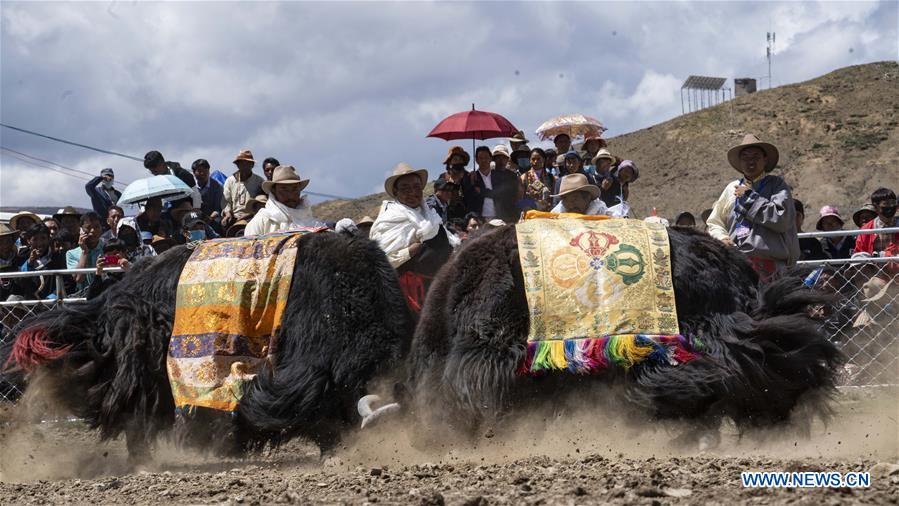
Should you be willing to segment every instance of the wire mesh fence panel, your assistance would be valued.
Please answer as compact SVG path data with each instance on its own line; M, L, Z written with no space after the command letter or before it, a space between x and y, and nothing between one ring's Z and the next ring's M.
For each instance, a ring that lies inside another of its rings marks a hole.
M815 274L816 278L813 284L818 289L835 295L834 303L814 309L814 314L822 320L824 329L831 341L838 345L847 360L841 378L842 384L856 386L885 385L899 384L899 281L896 281L895 263L867 261L848 261L842 264L822 265Z
M0 349L11 343L16 331L21 323L36 315L49 310L61 302L53 301L40 301L38 302L25 302L0 306ZM0 376L0 402L12 402L19 398L23 393L21 385L14 381L15 374ZM0 362L0 370L4 370L7 364Z

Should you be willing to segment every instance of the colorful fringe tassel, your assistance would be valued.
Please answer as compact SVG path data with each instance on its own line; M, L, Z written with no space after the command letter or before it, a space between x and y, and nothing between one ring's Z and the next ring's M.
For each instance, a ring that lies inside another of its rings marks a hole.
M661 336L639 335L614 335L597 338L589 338L528 342L527 356L517 372L521 375L534 374L555 370L562 370L577 374L590 374L599 372L612 366L616 366L626 369L648 361L654 364L676 366L690 361L702 355L698 350L700 343L691 341L680 335Z

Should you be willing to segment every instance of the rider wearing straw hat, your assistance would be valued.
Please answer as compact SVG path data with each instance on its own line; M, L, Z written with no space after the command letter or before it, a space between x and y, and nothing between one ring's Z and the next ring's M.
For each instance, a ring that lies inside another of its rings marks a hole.
M745 136L742 142L728 151L727 158L732 167L741 173L743 177L728 184L716 202L707 221L709 235L745 253L762 279L767 280L780 268L793 264L799 259L800 251L796 228L795 209L790 188L781 177L768 174L777 166L779 155L777 148L772 144L760 141L755 135L750 134Z
M246 236L263 234L303 227L312 226L316 223L311 212L305 204L300 192L309 184L309 179L301 179L293 166L279 166L274 170L272 180L263 182L261 187L269 196L265 206L257 212L247 225L244 231Z

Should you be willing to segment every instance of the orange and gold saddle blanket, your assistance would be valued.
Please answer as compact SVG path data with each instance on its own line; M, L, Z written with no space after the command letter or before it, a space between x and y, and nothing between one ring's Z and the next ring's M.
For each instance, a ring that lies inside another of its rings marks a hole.
M210 240L198 243L179 277L174 323L167 358L168 375L177 409L201 407L234 412L242 396L244 384L253 378L272 352L273 337L277 334L288 300L297 254L297 243L304 234L325 230L321 228L307 228L289 232L258 236Z

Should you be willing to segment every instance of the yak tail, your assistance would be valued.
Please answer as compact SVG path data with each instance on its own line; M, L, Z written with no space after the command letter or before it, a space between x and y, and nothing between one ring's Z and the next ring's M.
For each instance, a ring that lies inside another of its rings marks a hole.
M97 333L97 320L104 303L103 298L99 298L80 304L58 306L23 323L12 341L0 355L3 359L0 368L8 371L18 369L30 372L40 366L49 365L67 357L72 351L85 349Z
M808 316L808 306L826 302L830 297L804 286L800 277L784 277L765 286L759 298L759 303L751 316L744 313L718 314L689 322L682 332L691 336L704 357L674 368L646 368L635 371L636 385L629 393L642 404L650 405L658 416L676 418L700 418L704 416L728 416L741 429L773 425L788 421L801 400L807 402L807 407L826 419L832 414L828 402L836 386L836 378L843 360L836 346L828 340L817 323Z

